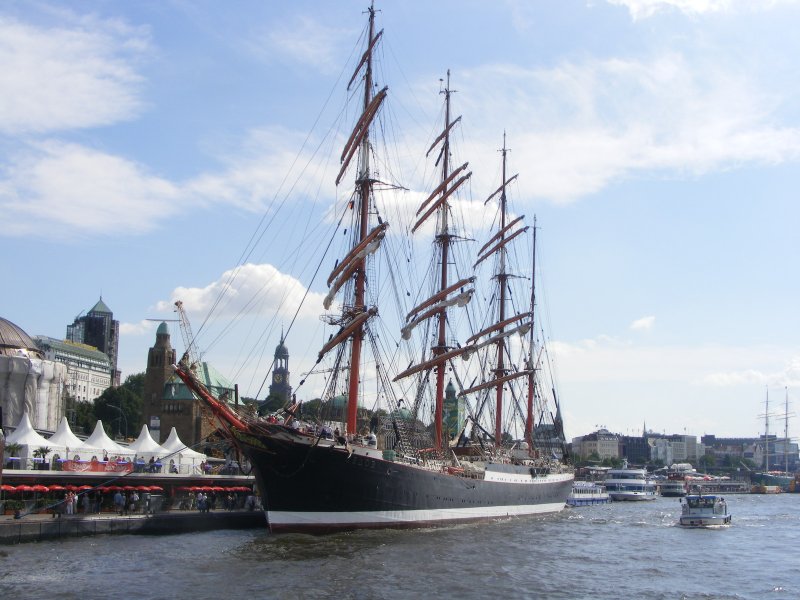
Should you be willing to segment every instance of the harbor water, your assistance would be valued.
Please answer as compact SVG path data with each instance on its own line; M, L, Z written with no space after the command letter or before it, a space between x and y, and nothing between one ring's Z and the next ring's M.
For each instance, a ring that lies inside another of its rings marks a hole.
M800 537L800 494L775 495L734 495L726 497L734 523L723 530L684 529L676 525L681 508L677 498L660 498L649 502L608 504L568 509L558 515L426 530L402 531L364 531L316 537L304 535L272 535L263 530L221 531L163 536L102 536L0 547L0 598L50 599L165 598L326 598L349 599L441 597L454 598L516 598L773 599L800 598L800 561L797 557L797 542Z

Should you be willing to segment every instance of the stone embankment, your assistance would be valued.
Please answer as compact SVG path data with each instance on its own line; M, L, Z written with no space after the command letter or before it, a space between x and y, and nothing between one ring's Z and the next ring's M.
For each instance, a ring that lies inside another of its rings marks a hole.
M4 545L52 540L63 538L115 534L146 534L151 535L170 534L227 529L266 528L266 518L262 511L220 511L207 512L181 511L150 514L134 514L127 516L120 516L115 514L81 515L54 517L49 514L28 514L18 518L8 515L0 517L0 545Z

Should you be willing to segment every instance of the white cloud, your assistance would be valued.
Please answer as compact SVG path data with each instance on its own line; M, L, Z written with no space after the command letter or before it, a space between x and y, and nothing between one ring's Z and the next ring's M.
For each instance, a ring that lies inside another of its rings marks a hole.
M710 344L693 346L687 345L669 345L663 346L635 344L629 341L612 338L597 338L576 343L555 342L552 346L553 355L557 357L560 372L564 379L579 382L608 382L612 381L650 383L676 381L688 386L719 384L722 380L720 373L743 373L749 371L756 373L778 372L778 365L786 364L787 356L792 356L792 349L763 345L748 347L734 347ZM800 373L800 361L793 359L794 374Z
M703 379L703 383L714 386L725 387L747 384L758 384L770 386L781 386L796 387L800 385L800 356L795 356L781 369L769 371L746 369L711 373Z
M588 60L582 63L566 62L549 69L528 69L505 65L492 65L462 73L459 99L470 135L463 154L476 164L496 164L497 131L508 130L512 164L526 166L518 182L524 196L567 202L599 191L613 181L642 173L685 174L692 176L747 164L772 165L800 158L800 129L776 125L773 114L780 101L750 76L745 65L727 68L710 57L688 61L682 54L668 53L646 60ZM475 172L477 189L491 189L484 172Z
M611 4L627 8L634 20L646 19L662 12L673 11L679 11L690 16L741 11L747 11L751 12L767 10L782 4L795 4L798 0L606 0Z
M148 49L149 39L141 30L130 29L117 21L74 22L70 27L36 27L0 16L0 90L0 131L7 134L42 133L106 125L132 118L143 108L138 94L142 80L132 63Z
M340 70L339 47L344 44L351 45L354 34L353 30L332 28L307 16L297 16L290 22L281 22L268 31L261 30L246 44L250 52L267 61L272 60L276 57L282 57L294 62L309 66L322 72L332 72Z
M646 316L631 322L630 329L637 331L646 331L652 329L655 322L655 316Z
M153 330L153 321L142 320L137 323L120 323L119 331L121 335L138 336L144 335Z
M196 314L207 315L216 303L214 311L215 318L231 319L245 312L250 315L272 315L276 313L283 317L292 317L300 304L306 292L306 288L295 278L281 272L270 264L257 264L247 263L237 268L226 271L216 280L201 288L177 287L171 294L170 301L159 301L156 307L161 312L172 311L175 300L182 300L186 310ZM301 316L316 319L321 311L323 295L309 292Z
M48 141L29 147L5 168L5 177L0 183L0 208L4 213L3 235L32 235L68 238L88 233L98 235L127 235L147 232L179 209L179 190L170 182L149 174L143 166L112 155L102 153L83 146L56 141Z

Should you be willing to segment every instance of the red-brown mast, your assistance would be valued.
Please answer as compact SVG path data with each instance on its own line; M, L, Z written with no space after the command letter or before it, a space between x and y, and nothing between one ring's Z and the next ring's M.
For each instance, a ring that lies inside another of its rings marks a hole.
M499 307L498 322L503 322L505 318L506 272L505 258L506 252L505 248L501 248L499 254L500 267L497 275L499 290ZM501 246L505 240L506 220L506 159L507 153L505 132L502 151L502 178L503 184L500 199L501 214L500 219L500 231L503 232L500 238ZM499 447L502 440L503 381L496 386L495 445ZM497 342L497 362L495 372L495 379L501 379L505 375L504 362L505 338L501 337ZM504 328L500 328L501 334Z
M369 152L369 134L362 138L360 153L360 172L356 183L358 190L356 194L357 202L354 208L358 215L358 228L359 234L356 244L365 239L368 234L369 206L372 188L372 179L370 175ZM357 410L359 394L360 365L362 344L364 331L362 323L354 332L352 336L347 412L347 433L356 434L357 420ZM374 22L375 14L374 5L369 7L369 36L370 46L367 51L364 80L364 111L367 111L372 100L372 49L374 37ZM366 274L364 261L356 271L353 310L361 313L366 310L365 301Z
M532 431L534 418L533 413L533 408L535 396L535 380L536 366L534 361L535 319L535 283L536 261L536 217L534 214L533 232L532 270L531 277L531 324L529 346L528 371L529 369L528 383L527 412L525 426L525 438L529 445L529 452L533 453L534 448Z
M449 205L445 200L440 207L440 232L436 238L441 247L440 255L441 265L440 283L439 290L444 291L448 286L448 268L450 237L448 229L448 217ZM445 386L444 379L446 363L437 366L436 379L435 406L434 422L435 427L434 448L442 448L442 423L444 390ZM446 86L442 92L445 96L445 132L442 151L442 182L446 181L450 175L449 170L449 136L451 127L450 118L450 73L448 69ZM446 339L446 311L444 310L439 314L437 344L433 349L434 357L447 352Z

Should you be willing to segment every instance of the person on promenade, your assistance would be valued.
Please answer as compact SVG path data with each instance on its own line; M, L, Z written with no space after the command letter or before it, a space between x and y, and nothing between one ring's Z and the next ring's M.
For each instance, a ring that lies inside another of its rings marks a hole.
M125 500L121 492L117 490L114 496L114 501L115 511L121 516L123 515Z

